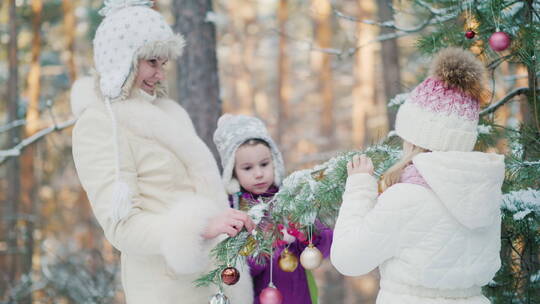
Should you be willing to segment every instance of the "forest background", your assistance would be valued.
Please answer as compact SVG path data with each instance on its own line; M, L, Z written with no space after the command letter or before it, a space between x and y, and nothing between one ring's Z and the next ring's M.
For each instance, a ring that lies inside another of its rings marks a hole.
M533 34L538 32L538 1L366 0L157 0L155 6L178 31L186 36L188 45L185 56L168 66L168 80L171 96L188 110L199 134L215 152L211 138L219 115L227 113L255 115L264 120L281 148L288 173L322 163L341 152L362 149L385 140L393 125L399 94L408 92L426 76L430 53L445 45L462 45L480 56L490 69L491 109L482 131L492 139L482 150L509 153L511 146L501 133L492 132L493 126L519 130L524 126L532 126L532 140L523 144L527 161L532 161L534 171L530 180L540 175L538 167L538 112L537 79L538 36L526 37L520 30ZM69 107L69 91L74 80L93 73L92 39L100 20L101 0L4 0L0 9L0 303L122 303L123 298L119 281L119 254L104 238L77 178L71 154L71 127L75 121ZM378 287L378 271L359 277L343 277L327 261L314 273L319 286L320 303L374 303ZM539 290L538 251L526 249L538 243L539 206L527 219L532 219L533 245L519 238L515 242L520 263L509 271L527 270L528 287L519 281L513 290ZM490 25L505 26L516 40L509 49L499 53L490 51L485 42L491 34L475 17L475 13L491 11ZM514 31L503 19L520 15L512 24L519 29ZM477 37L471 40L464 37L465 31L477 30ZM538 181L530 183L538 194ZM527 56L514 58L522 49ZM532 262L523 266L524 255ZM532 46L522 42L532 40Z

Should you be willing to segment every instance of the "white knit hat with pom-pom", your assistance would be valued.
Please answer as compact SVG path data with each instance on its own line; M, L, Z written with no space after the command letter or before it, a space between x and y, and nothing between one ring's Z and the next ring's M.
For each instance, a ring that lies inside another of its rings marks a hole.
M235 154L238 148L244 143L251 139L258 139L264 141L269 145L273 159L274 173L274 184L279 187L284 176L284 164L282 156L277 146L270 136L263 122L257 118L244 115L237 115L225 114L218 119L218 125L213 137L214 142L219 152L223 169L222 179L228 194L233 194L241 190L238 180L233 177L233 173L235 164Z
M396 117L395 130L398 136L415 145L433 151L463 151L467 152L473 150L477 137L477 126L479 118L479 104L485 93L483 82L485 71L484 65L471 52L458 48L445 48L436 55L431 67L430 75L409 94L403 105L401 105Z

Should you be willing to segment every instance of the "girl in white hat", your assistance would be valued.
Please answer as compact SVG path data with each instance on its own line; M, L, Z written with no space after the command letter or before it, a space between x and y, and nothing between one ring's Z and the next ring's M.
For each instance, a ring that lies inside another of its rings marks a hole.
M381 181L383 193L377 197L377 182L373 176L373 166L370 159L364 156L354 158L348 165L348 176L343 201L335 227L331 255L332 264L344 275L362 275L379 266L381 278L377 304L489 304L489 300L481 294L481 288L490 282L500 267L501 189L504 177L504 160L502 155L472 151L476 141L479 115L479 102L483 94L482 78L485 68L469 51L450 47L440 52L434 60L430 76L416 87L399 110L396 120L396 132L404 141L403 158L386 172Z
M76 82L71 92L73 112L79 117L73 132L73 155L78 175L91 203L94 213L108 240L121 252L122 280L127 303L194 304L206 303L216 291L210 288L194 288L193 281L212 267L208 254L224 233L234 237L243 227L252 231L254 224L245 213L229 207L226 193L223 189L217 164L208 148L196 134L191 121L184 109L166 96L164 65L170 60L179 56L184 45L183 37L174 34L162 16L151 8L153 2L140 0L106 1L101 12L105 17L97 30L94 42L94 56L97 73L96 81L87 79ZM233 303L251 303L253 298L250 276L244 271L237 284L225 292Z

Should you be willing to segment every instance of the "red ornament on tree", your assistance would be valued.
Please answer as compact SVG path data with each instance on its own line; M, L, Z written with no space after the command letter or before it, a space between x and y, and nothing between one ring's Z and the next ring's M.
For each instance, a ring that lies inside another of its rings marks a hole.
M465 34L465 37L468 39L473 39L475 37L476 33L472 30L468 30Z
M493 33L489 39L489 43L491 48L495 51L502 51L506 49L510 46L511 40L510 36L506 33L501 31L496 31L498 32Z
M226 267L221 273L221 278L223 282L224 283L228 285L233 285L237 283L238 282L240 278L240 274L239 272L236 268L232 267Z
M283 297L280 291L271 283L266 288L262 290L259 296L260 303L263 304L281 304L283 301Z

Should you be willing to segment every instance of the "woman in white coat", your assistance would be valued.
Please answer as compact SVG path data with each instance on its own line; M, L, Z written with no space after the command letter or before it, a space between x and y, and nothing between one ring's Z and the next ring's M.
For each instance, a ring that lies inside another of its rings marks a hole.
M244 228L251 230L254 225L245 213L229 208L217 165L210 151L196 134L190 118L182 107L166 97L163 67L168 60L179 56L184 45L182 37L174 34L162 16L151 8L151 1L107 1L101 13L106 16L97 30L94 42L94 56L97 73L96 81L87 79L75 82L71 93L73 110L78 119L73 132L73 155L78 175L90 201L93 211L107 238L121 253L121 277L127 303L194 304L206 303L216 291L210 288L194 288L193 281L210 267L209 252L223 234L234 235ZM247 271L242 271L240 283L224 291L233 303L251 303L252 293L251 280Z
M414 90L399 110L396 120L396 132L404 141L403 159L385 173L381 182L382 194L378 196L377 182L373 176L373 165L368 157L356 157L348 165L348 177L342 204L334 231L334 239L331 251L331 262L344 275L362 275L379 266L381 278L377 303L422 304L484 304L490 301L481 294L481 287L488 284L500 267L500 217L501 189L504 176L503 156L472 151L476 141L480 99L482 95L482 83L483 65L470 53L460 49L450 48L440 52L432 65L431 75Z

